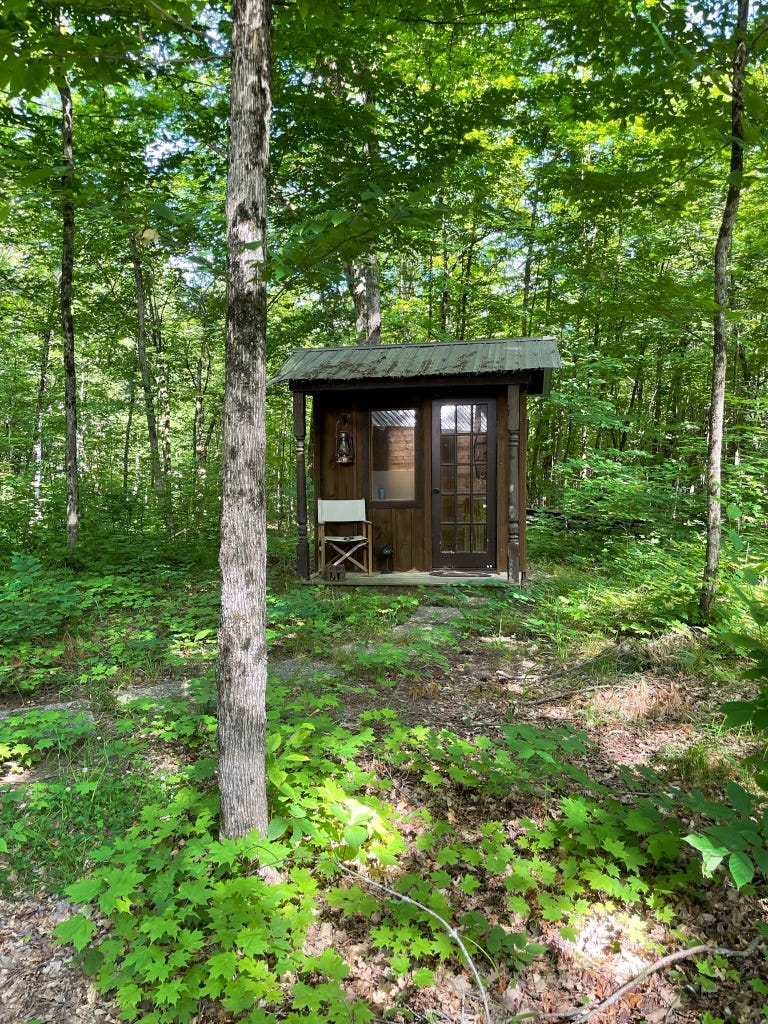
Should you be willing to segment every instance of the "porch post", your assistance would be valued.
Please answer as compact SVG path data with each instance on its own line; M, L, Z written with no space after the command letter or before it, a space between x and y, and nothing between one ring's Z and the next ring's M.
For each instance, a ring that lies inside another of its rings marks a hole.
M297 567L300 578L308 581L310 577L310 563L308 537L307 512L307 499L305 449L306 427L306 411L305 394L301 392L293 392L293 430L296 442L297 492L297 531L298 535L297 552Z
M516 384L507 387L508 475L507 514L507 573L509 582L519 585L521 581L520 538L520 435L521 420L520 413L520 386Z

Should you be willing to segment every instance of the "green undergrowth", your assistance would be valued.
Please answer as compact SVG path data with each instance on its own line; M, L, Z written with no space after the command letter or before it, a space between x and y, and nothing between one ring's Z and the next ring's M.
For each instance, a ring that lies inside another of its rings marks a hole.
M0 695L58 693L87 697L96 716L70 710L30 711L0 719L0 886L4 894L47 891L67 894L81 909L58 929L60 940L74 944L97 988L118 998L125 1019L160 1024L189 1021L208 1003L225 1019L258 1023L381 1020L381 1009L357 995L345 941L364 948L392 994L387 1013L406 1015L418 989L433 984L443 967L465 971L469 955L482 977L516 978L541 952L541 930L555 927L567 943L595 913L624 915L642 938L658 922L685 930L683 907L735 886L745 899L765 895L768 870L768 815L761 786L765 761L729 779L726 761L714 786L712 766L688 748L688 769L605 767L586 733L558 722L545 727L511 719L487 736L461 737L446 729L405 726L392 710L368 711L354 730L338 725L339 709L351 692L373 690L379 699L397 681L448 674L473 645L559 657L601 675L662 670L735 685L737 674L751 671L755 698L729 707L729 718L755 737L766 731L764 573L740 570L726 574L720 622L704 629L685 618L692 589L674 590L688 550L621 534L601 541L605 561L575 546L569 558L544 563L527 590L453 587L418 594L296 587L268 594L270 659L296 659L296 676L270 673L267 769L272 820L267 838L220 842L215 781L216 734L214 678L218 593L215 576L160 566L141 575L71 573L19 555L4 574L0 603L0 636L10 655L3 665ZM172 676L187 681L179 697L119 702L125 684ZM428 629L408 623L418 604L442 604L458 610Z
M6 654L0 667L0 697L22 697L54 691L65 694L77 691L106 696L130 681L155 679L181 672L191 674L215 656L219 598L216 575L198 573L192 582L188 574L177 569L159 567L141 574L78 571L46 566L32 555L14 555L8 568L0 576L0 641Z
M681 896L706 898L707 883L687 830L693 816L735 830L748 843L750 857L766 843L765 819L745 834L746 794L733 789L731 806L715 805L698 794L672 794L652 772L626 776L620 801L584 767L595 754L586 736L574 729L508 725L499 739L465 740L448 731L404 727L392 712L371 712L353 733L316 707L311 721L297 718L298 702L273 699L270 719L268 773L272 815L269 836L235 842L217 840L218 805L214 787L213 724L201 682L198 702L128 706L118 735L132 735L129 760L151 741L170 751L182 740L186 755L196 758L155 779L160 789L132 802L133 818L104 844L92 831L90 852L66 894L84 908L58 928L59 940L74 943L99 990L116 995L125 1019L158 1022L189 1021L206 1001L220 1005L233 1021L373 1021L377 1009L353 995L343 946L334 949L335 932L354 930L356 939L386 958L385 977L403 980L400 999L433 982L439 965L465 966L456 933L484 976L502 971L512 978L543 950L533 933L539 920L552 923L570 940L595 907L624 909L639 920L672 922ZM310 937L324 921L330 928L328 945L318 950ZM403 803L404 786L421 798ZM759 881L736 876L742 888ZM110 922L104 931L96 912Z

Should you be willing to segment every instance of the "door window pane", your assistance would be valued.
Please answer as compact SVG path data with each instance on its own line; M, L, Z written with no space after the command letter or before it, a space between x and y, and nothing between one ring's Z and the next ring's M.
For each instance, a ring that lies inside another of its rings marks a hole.
M456 413L456 429L460 432L469 432L472 428L472 418L473 406L469 405L458 405Z
M441 520L444 522L453 522L456 518L456 501L454 497L451 496L447 497L441 497Z

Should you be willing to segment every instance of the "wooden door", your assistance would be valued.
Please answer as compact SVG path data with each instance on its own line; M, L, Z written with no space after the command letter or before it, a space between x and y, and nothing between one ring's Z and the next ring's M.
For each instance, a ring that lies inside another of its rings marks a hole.
M496 569L496 403L494 398L466 399L434 399L432 417L432 532L433 568Z

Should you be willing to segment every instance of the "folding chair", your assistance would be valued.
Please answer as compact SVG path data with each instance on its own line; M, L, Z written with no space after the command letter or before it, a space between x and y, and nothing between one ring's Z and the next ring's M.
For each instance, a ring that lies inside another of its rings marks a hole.
M349 568L356 567L362 572L370 575L372 571L372 523L366 519L365 499L336 500L318 499L318 552L319 570L322 574L327 564L335 569L342 567L347 563ZM332 534L326 531L327 526L333 528Z

